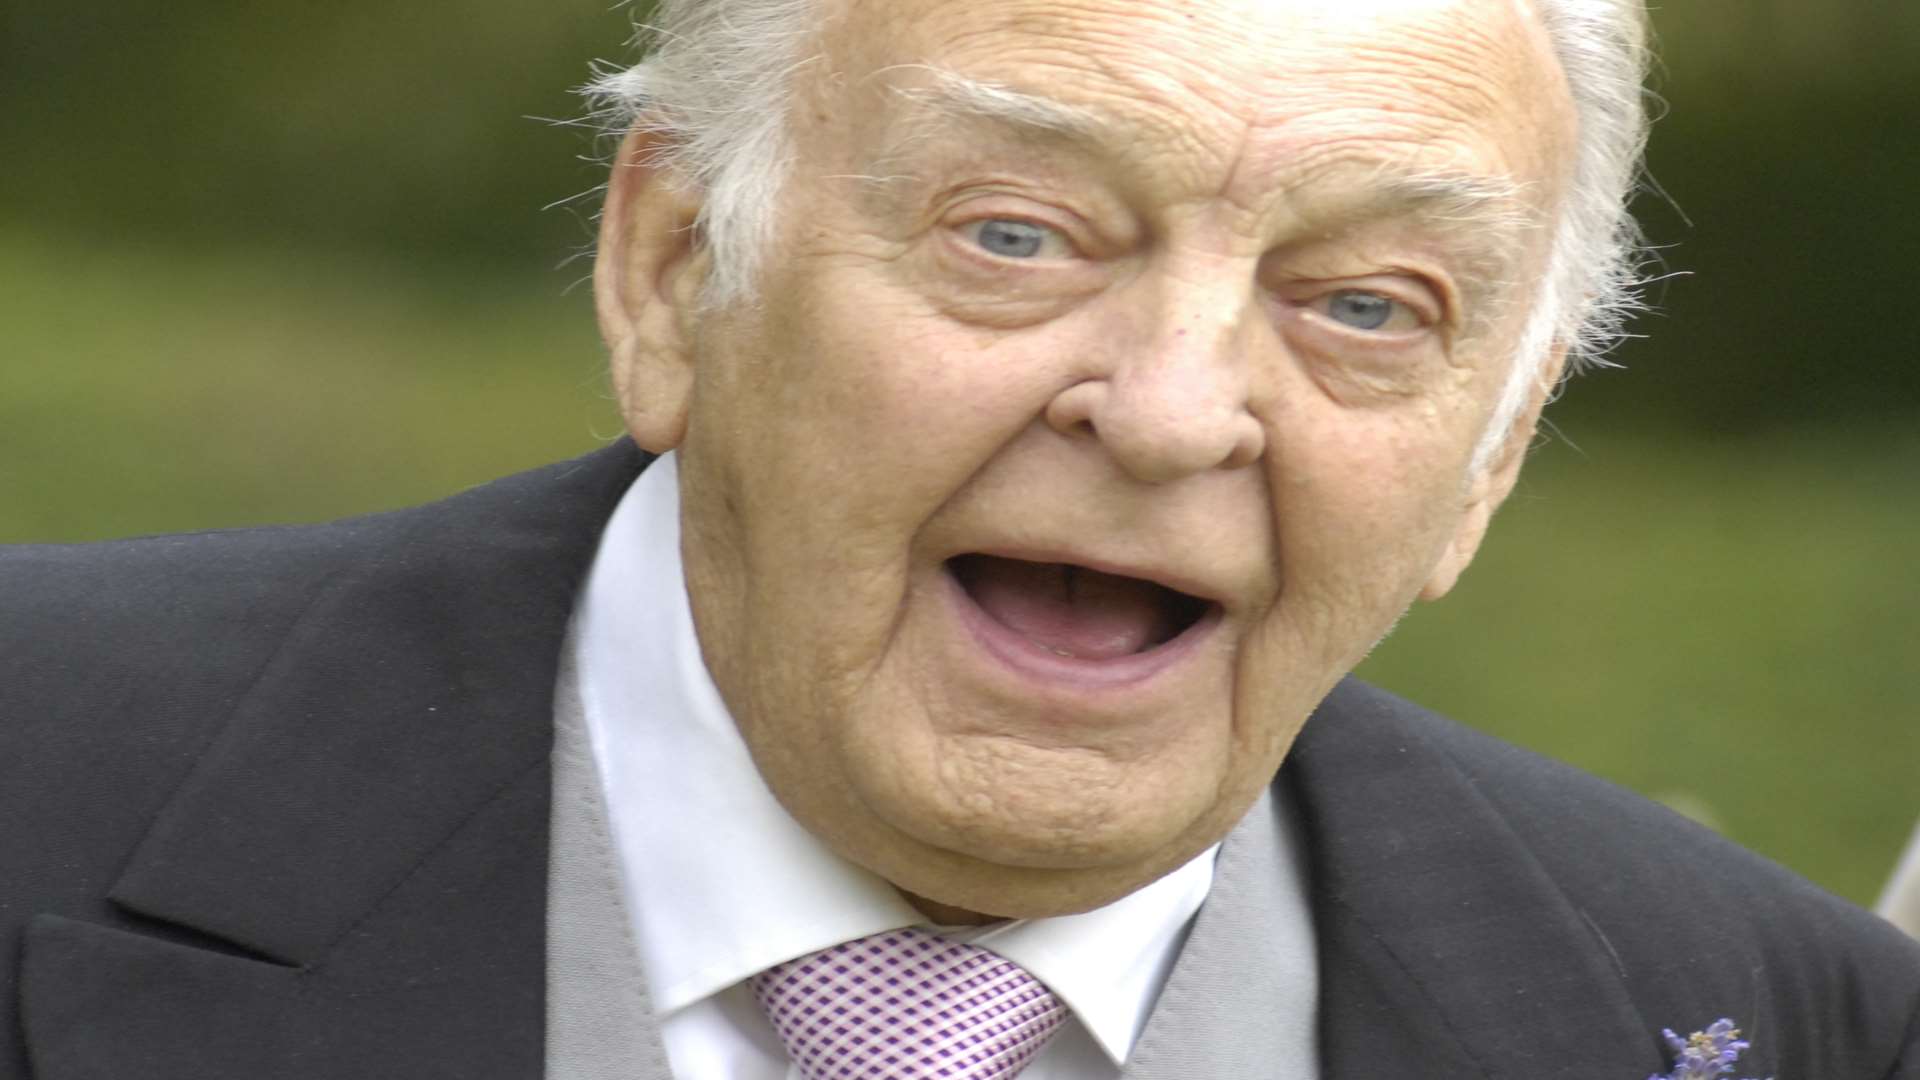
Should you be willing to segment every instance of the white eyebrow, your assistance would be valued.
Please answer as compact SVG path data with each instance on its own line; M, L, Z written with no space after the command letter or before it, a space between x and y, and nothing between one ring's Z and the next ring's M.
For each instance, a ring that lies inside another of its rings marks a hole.
M920 74L914 85L894 85L888 91L909 103L909 108L861 175L853 176L879 191L910 177L896 171L923 143L953 136L956 125L985 123L1014 136L1077 143L1089 151L1108 144L1112 126L1093 113L1080 107L998 83L967 76L933 64L899 64L880 69L872 77L881 79L902 71Z
M1401 207L1437 221L1479 226L1502 224L1523 224L1528 215L1525 209L1524 186L1506 177L1493 177L1454 171L1424 172L1387 167L1378 171L1365 185L1378 194L1367 203Z
M1083 141L1093 141L1105 132L1107 126L1091 113L1082 108L992 82L981 80L930 64L893 65L878 74L902 70L920 70L930 75L929 85L897 88L892 91L917 105L915 125L945 119L973 119L993 121L1012 128Z
M1426 170L1384 163L1375 169L1352 165L1351 180L1329 175L1306 181L1304 187L1324 192L1331 185L1335 193L1314 216L1322 228L1338 228L1372 219L1404 216L1440 226L1455 238L1457 253L1467 264L1468 292L1495 294L1510 285L1527 237L1545 221L1526 197L1526 186L1507 177L1482 175L1460 170ZM953 135L952 124L983 121L1024 136L1074 143L1093 153L1111 152L1130 143L1106 118L1082 107L999 83L975 78L932 64L903 64L881 69L874 76L884 77L895 72L921 73L920 85L896 86L890 90L914 106L898 131L889 139L871 174L856 177L881 190L904 178L893 171L917 146L930 139Z
M955 121L982 120L1020 132L1100 146L1123 145L1110 123L1087 109L995 82L980 80L930 63L885 67L876 76L898 71L925 72L928 85L895 87L891 91L916 106L901 130L889 143L882 160L893 161L921 140L942 133L941 125ZM1433 221L1475 228L1514 228L1527 224L1522 186L1507 179L1453 171L1424 172L1385 166L1354 186L1366 193L1338 216L1344 217L1391 213L1414 214Z
M1460 261L1462 289L1480 302L1509 291L1526 249L1526 240L1548 220L1526 197L1527 186L1509 178L1454 171L1428 172L1385 166L1353 183L1354 199L1341 201L1325 220L1324 226L1338 227L1350 222L1389 217L1406 217L1428 223L1447 238L1446 244ZM1475 303L1473 309L1488 314L1482 304Z

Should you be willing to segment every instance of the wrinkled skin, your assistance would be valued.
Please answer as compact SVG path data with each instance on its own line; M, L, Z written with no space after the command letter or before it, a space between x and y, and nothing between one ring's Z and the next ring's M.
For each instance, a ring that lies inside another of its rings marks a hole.
M1057 915L1105 904L1168 872L1222 837L1270 779L1310 711L1419 595L1442 595L1465 566L1518 468L1540 395L1485 469L1471 469L1537 283L1573 137L1566 91L1532 11L1518 0L864 0L834 10L794 106L796 162L756 304L708 312L696 300L709 258L687 227L698 202L650 168L646 136L629 139L610 192L597 289L618 392L633 438L651 450L680 450L688 582L704 657L767 782L792 815L849 859L882 875L940 917ZM946 561L968 551L1093 566L1169 584L1216 603L1216 618L1171 663L1129 680L1054 678L1002 663L969 632ZM1366 199L1386 176L1415 170L1509 182L1516 192L1504 223L1449 222ZM936 69L1069 106L1094 134L1062 135L997 118L926 114ZM1349 310L1355 297L1390 316L1378 327Z

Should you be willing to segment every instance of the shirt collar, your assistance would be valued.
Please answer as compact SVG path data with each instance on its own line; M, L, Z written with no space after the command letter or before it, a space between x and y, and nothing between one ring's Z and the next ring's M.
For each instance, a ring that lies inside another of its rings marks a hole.
M643 967L656 1008L667 1016L784 960L887 929L926 922L885 880L839 857L787 814L761 780L701 657L681 572L677 465L671 453L653 462L628 490L606 527L576 615L581 696ZM954 931L949 936L982 944L1019 963L1057 993L1116 1064L1124 1062L1211 882L1217 845L1178 870L1117 902L1083 914Z

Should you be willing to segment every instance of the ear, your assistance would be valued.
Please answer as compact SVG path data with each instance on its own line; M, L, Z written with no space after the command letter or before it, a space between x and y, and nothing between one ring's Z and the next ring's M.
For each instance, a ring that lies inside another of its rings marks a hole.
M626 136L613 165L602 215L594 274L595 301L600 331L610 353L611 374L617 401L633 439L646 450L661 453L678 446L684 437L693 382L693 325L706 264L706 249L697 242L695 223L700 205L659 162L660 136L637 128Z
M1430 601L1441 599L1452 589L1479 549L1493 515L1513 489L1537 427L1540 414L1552 388L1558 383L1565 360L1566 348L1558 344L1537 377L1528 404L1514 420L1489 462L1477 474L1468 492L1465 512L1451 541L1421 591L1420 599Z

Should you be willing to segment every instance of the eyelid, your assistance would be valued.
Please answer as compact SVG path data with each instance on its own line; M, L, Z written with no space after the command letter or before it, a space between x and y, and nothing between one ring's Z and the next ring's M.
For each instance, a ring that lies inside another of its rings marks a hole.
M1432 324L1426 315L1413 305L1399 298L1373 290L1340 289L1320 294L1307 303L1308 309L1343 331L1381 337L1425 331ZM1344 297L1356 295L1375 298L1383 301L1391 307L1380 326L1357 326L1342 320L1330 309L1334 303ZM1405 325L1410 320L1413 325Z
M1076 257L1087 251L1085 228L1070 214L1016 193L1000 190L976 191L952 202L940 215L943 227L957 233L963 233L986 222L997 220L1014 221L1041 229L1059 240L1068 249L1064 257Z
M1067 233L1053 224L1028 217L1008 214L987 214L965 220L954 227L956 231L968 237L972 250L993 259L1030 262L1069 257L1078 254L1078 247ZM978 241L977 230L993 222L1015 223L1036 229L1043 233L1041 250L1032 256L1021 258L1003 255L988 250ZM1065 251L1047 252L1047 245L1050 240Z
M1391 332L1361 330L1334 322L1315 307L1317 303L1345 292L1359 292L1380 296L1404 307L1420 322L1422 332L1442 326L1448 322L1451 309L1446 291L1418 276L1377 274L1347 278L1294 281L1275 290L1288 303L1321 317L1343 332L1382 336Z

